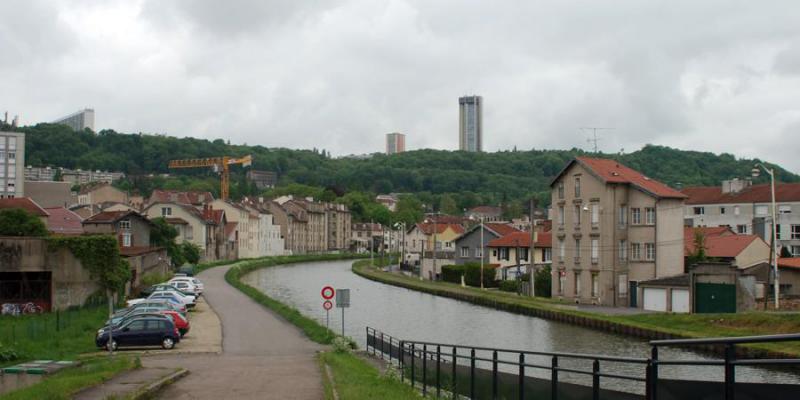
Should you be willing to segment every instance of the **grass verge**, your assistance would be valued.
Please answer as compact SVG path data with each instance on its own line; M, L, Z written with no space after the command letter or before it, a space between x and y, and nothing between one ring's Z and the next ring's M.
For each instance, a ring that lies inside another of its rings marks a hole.
M398 399L422 399L421 395L410 386L399 381L397 377L381 373L370 363L351 353L339 352L324 352L319 355L321 368L329 367L333 377L333 382L325 378L325 385L326 399L333 399L333 389L337 393L340 399L368 400L375 399L391 400Z
M54 400L69 399L81 389L99 384L111 378L120 373L139 367L138 359L119 355L112 358L107 357L88 360L78 367L65 370L48 377L40 382L28 387L5 394L0 396L0 400L19 400L42 399Z
M355 262L352 271L363 277L384 283L469 302L475 304L526 315L552 319L609 330L619 333L630 333L639 336L666 336L688 338L761 335L800 332L800 318L797 314L753 312L730 314L674 314L658 313L631 315L612 315L576 310L566 303L555 299L525 297L510 293L480 290L479 288L463 287L457 284L424 280L386 272L370 267L368 260ZM800 356L800 343L795 342L749 344L746 348L793 357Z

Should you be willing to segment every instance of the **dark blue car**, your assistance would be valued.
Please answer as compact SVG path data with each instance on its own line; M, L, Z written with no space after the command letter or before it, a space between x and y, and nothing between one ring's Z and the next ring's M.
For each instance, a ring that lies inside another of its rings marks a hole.
M158 316L152 316L133 319L113 328L111 341L109 344L109 334L108 330L104 330L98 331L95 342L98 347L104 347L108 349L116 349L122 346L131 346L135 347L146 346L155 346L159 345L165 349L172 349L180 340L180 334L173 322L169 319Z

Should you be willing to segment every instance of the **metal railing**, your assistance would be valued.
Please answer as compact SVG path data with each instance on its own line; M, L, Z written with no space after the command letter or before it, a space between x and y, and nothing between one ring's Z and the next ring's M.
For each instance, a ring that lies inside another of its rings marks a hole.
M735 366L800 365L800 359L754 359L736 358L736 344L800 341L800 334L729 338L662 340L651 341L651 358L622 357L592 354L530 351L437 343L399 339L367 326L367 351L399 366L401 381L408 379L412 386L418 387L424 396L433 391L439 398L443 391L470 398L549 398L554 400L565 397L598 399L602 398L631 398L658 399L661 392L663 398L682 398L673 391L691 382L696 387L719 394L719 382L659 380L659 366L724 366L724 399L733 400L736 392ZM668 346L724 346L724 360L663 360L658 357L658 348ZM601 388L601 380L615 379L643 385L644 396ZM579 385L561 380L564 373L591 377L591 385ZM628 374L613 372L614 368L602 368L604 364L629 366L621 369L640 373ZM530 373L534 370L546 370L550 380L534 377ZM800 385L791 385L791 394L800 399ZM543 357L550 362L539 362Z

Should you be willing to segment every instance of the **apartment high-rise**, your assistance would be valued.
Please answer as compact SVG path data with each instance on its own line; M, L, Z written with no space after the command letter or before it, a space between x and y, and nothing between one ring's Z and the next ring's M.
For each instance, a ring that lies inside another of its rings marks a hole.
M25 167L25 134L20 132L0 132L0 198L12 198L24 196Z
M54 124L61 124L66 125L77 131L81 131L87 128L91 129L92 131L96 130L94 125L95 121L94 109L88 109L81 110L62 118L53 121Z
M396 133L392 133L386 134L386 154L393 154L400 153L405 151L405 134L394 132Z
M464 96L459 98L459 149L463 151L480 152L483 150L482 144L482 114L483 102L481 96Z

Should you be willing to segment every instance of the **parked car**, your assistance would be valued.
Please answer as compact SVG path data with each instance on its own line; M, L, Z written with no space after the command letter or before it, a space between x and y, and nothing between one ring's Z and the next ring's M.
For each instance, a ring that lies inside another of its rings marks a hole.
M173 311L162 311L161 314L165 315L170 317L178 330L182 338L188 332L190 328L190 324L188 319L184 316L177 312Z
M186 296L190 296L197 297L191 293L182 291L174 286L166 283L159 283L161 284L156 284L144 289L139 293L139 297L145 298L149 296L154 292L167 290L168 291L177 291Z
M170 319L159 316L150 316L148 317L136 318L124 324L117 326L112 326L110 330L106 330L102 333L98 333L95 340L97 347L104 347L111 350L116 349L121 346L150 346L159 345L165 349L170 349L174 348L175 344L180 342L180 334L178 329ZM111 340L109 340L109 331L111 334Z
M188 297L177 292L173 291L162 290L154 292L146 298L131 299L126 302L126 305L130 306L138 304L144 302L148 300L159 299L165 299L169 301L173 302L178 305L183 305L187 307L194 307L195 303L194 301L195 297L194 296Z
M115 327L126 324L131 321L138 318L145 318L153 316L168 318L171 320L171 317L158 313L164 310L146 310L143 308L133 310L132 311L121 316L113 317L106 321L105 325L96 332L100 334L108 330L111 325ZM175 312L170 310L169 310L171 312Z
M185 315L187 310L184 304L177 304L173 301L165 299L146 299L146 301L137 303L125 308L116 311L112 316L122 316L127 313L131 311L140 307L148 307L157 308L158 311L163 310L172 310L176 311Z
M199 293L202 293L204 289L204 284L199 279L192 277L181 277L177 276L170 279L170 282L179 281L184 281L190 283L196 287L198 289Z
M200 290L196 286L189 282L180 280L176 280L174 281L169 281L168 284L182 291L188 292L198 296L200 295Z

